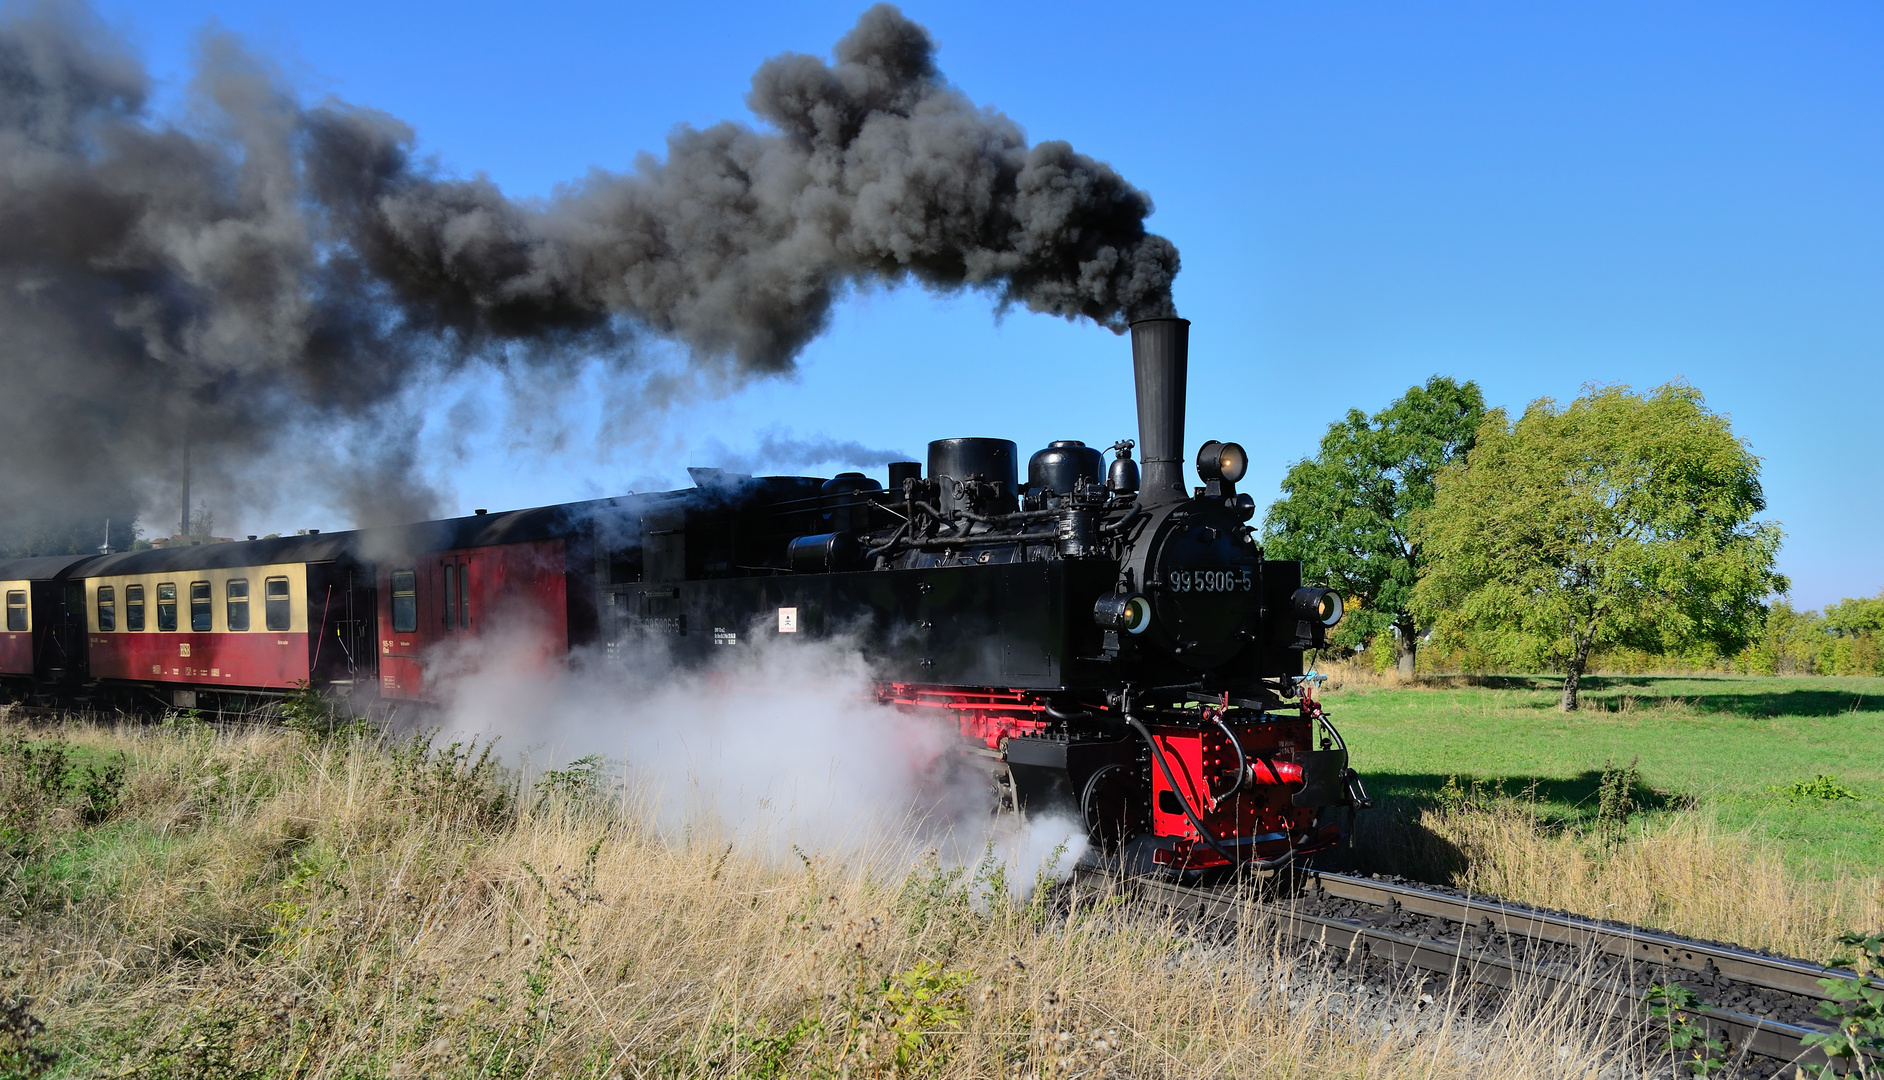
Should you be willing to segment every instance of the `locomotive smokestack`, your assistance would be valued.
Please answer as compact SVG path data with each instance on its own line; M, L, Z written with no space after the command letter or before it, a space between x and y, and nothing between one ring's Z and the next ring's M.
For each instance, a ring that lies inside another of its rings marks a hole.
M1189 320L1174 317L1139 320L1130 325L1135 376L1143 479L1138 500L1141 505L1154 505L1181 499L1187 495L1183 472L1185 456L1183 449L1187 377Z

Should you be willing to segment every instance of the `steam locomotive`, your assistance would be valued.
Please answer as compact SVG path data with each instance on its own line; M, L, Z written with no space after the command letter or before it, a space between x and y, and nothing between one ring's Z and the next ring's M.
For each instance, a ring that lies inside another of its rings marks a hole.
M867 653L883 705L947 717L988 764L1005 800L1026 814L1060 814L1082 822L1101 849L1183 872L1238 866L1273 870L1342 845L1365 795L1338 732L1303 679L1302 659L1342 617L1341 597L1302 581L1299 563L1264 559L1252 533L1253 499L1235 489L1248 464L1238 444L1206 441L1193 459L1200 486L1187 487L1182 454L1189 322L1167 317L1131 326L1140 437L1102 450L1068 439L1031 455L1022 484L1014 442L964 437L931 442L926 463L891 463L886 485L856 472L827 478L746 476L691 468L694 488L372 530L0 564L9 613L0 669L16 693L80 703L236 709L305 685L348 696L361 709L431 699L430 658L455 640L488 639L558 657L619 659L656 646L683 662L737 668L741 649L844 636Z

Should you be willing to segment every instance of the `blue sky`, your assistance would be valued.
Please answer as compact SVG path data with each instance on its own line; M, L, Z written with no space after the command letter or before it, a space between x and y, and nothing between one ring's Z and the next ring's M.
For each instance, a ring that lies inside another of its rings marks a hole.
M1112 164L1157 201L1152 227L1175 240L1185 260L1176 298L1194 324L1188 440L1238 439L1252 452L1251 492L1266 502L1285 470L1350 406L1373 411L1435 372L1478 381L1494 405L1574 397L1585 383L1693 382L1762 458L1771 514L1789 534L1781 559L1802 605L1884 588L1884 62L1884 7L1856 4L1007 4L904 4L939 40L941 67L972 99L1010 114L1034 139L1061 138ZM310 100L330 94L401 116L448 171L487 174L513 196L545 195L593 167L624 170L677 124L750 119L742 101L752 69L780 50L826 54L864 5L372 3L274 4L216 0L111 0L99 10L137 44L175 102L197 32L214 20L277 61ZM763 433L920 453L929 438L998 434L1030 450L1058 437L1102 444L1135 435L1127 345L1106 331L1015 311L999 319L986 298L902 290L853 296L789 381L711 388L604 423L598 386L569 396L553 414L512 415L489 378L427 389L428 444L455 511L517 506L685 484L685 465L752 464ZM345 525L315 515L241 524L240 532Z

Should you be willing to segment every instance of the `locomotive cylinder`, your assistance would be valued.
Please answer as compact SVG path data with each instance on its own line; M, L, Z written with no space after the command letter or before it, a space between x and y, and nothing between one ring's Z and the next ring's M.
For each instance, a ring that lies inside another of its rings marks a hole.
M1177 318L1158 318L1137 321L1130 325L1139 423L1142 478L1139 505L1160 505L1185 499L1189 495L1183 471L1187 456L1183 448L1186 403L1189 320Z

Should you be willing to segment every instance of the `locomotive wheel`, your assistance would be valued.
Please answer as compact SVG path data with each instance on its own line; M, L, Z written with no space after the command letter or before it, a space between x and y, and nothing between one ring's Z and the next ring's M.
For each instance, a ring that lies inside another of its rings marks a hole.
M1122 765L1114 763L1100 769L1088 778L1081 795L1081 808L1090 839L1107 855L1117 854L1122 846L1144 830L1142 810L1133 797L1136 793L1133 775Z

